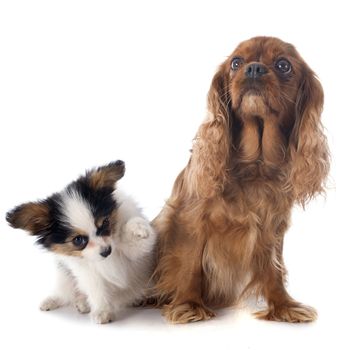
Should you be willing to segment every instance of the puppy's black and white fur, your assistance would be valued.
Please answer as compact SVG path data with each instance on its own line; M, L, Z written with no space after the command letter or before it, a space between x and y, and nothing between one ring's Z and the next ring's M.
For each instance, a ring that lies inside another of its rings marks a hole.
M61 192L53 195L42 201L26 203L19 206L7 213L7 221L15 228L21 228L38 237L37 243L56 254L58 265L58 284L55 293L41 303L41 310L52 310L64 305L73 304L81 314L91 312L92 318L96 323L105 323L113 321L121 309L143 298L153 266L153 252L156 236L148 222L142 215L135 202L115 187L117 182L124 174L125 169L123 161L117 161L90 171L69 185Z

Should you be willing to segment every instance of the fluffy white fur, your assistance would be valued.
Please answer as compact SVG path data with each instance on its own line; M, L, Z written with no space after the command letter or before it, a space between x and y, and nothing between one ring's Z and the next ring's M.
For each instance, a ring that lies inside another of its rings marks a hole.
M83 252L83 257L57 255L58 265L58 281L56 290L49 298L45 299L41 305L42 310L52 310L64 305L71 304L81 313L91 312L92 319L97 323L103 324L115 320L118 316L119 311L143 298L153 266L153 256L152 251L156 240L156 236L149 223L142 215L134 200L123 193L119 189L113 192L119 204L117 215L117 223L116 230L108 237L96 237L96 229L88 204L77 195L67 193L63 197L66 219L76 227L89 230L89 245ZM101 249L109 245L112 247L112 253L106 259L100 256Z

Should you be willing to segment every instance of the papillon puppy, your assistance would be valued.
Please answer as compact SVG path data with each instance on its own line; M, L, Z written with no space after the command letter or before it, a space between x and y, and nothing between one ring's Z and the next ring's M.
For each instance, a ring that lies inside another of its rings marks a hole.
M117 318L119 312L127 306L142 300L145 296L154 262L154 250L156 236L149 223L142 215L134 200L122 193L116 186L117 181L124 176L125 168L123 161L116 161L88 172L77 180L68 185L62 192L54 194L43 201L25 203L15 208L7 214L6 218L12 227L23 229L36 236L39 244L56 255L58 264L58 283L54 294L43 301L40 308L46 311L55 309L61 306L71 304L81 313L91 312L92 319L97 323L104 324L112 321Z

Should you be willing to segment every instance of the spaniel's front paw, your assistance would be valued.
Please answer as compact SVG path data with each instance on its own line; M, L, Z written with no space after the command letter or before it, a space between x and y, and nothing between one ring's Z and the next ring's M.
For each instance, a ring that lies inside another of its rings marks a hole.
M196 322L204 320L208 320L215 317L215 313L211 310L203 305L193 302L188 302L183 304L177 305L168 305L164 306L163 310L163 314L169 322L176 324L181 324L185 323Z
M253 315L259 319L274 321L294 323L302 323L315 321L317 318L317 311L312 307L301 304L301 303L294 302L289 304L276 307L277 306L273 306L268 309L257 312Z

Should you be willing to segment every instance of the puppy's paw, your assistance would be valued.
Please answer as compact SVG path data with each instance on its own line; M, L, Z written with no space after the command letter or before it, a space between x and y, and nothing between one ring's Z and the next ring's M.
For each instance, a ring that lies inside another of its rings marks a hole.
M163 309L163 314L169 322L176 324L180 324L199 321L204 320L208 320L213 317L215 317L215 313L208 308L203 305L193 302L189 302L184 304L176 305L166 305Z
M43 311L49 311L54 310L64 305L64 302L60 299L56 297L47 297L40 305L40 310Z
M152 235L153 235L153 230L147 220L144 219L140 217L136 217L132 218L126 223L124 229L128 240L137 241L142 239L146 239Z
M115 314L110 311L102 310L96 310L98 311L94 311L91 316L93 321L98 324L105 324L113 322L115 318Z
M317 311L312 307L301 304L301 303L294 302L289 304L276 307L270 307L269 309L260 311L255 313L254 316L259 319L274 321L294 323L302 323L315 321L317 318Z
M74 305L78 312L82 314L85 314L90 312L90 306L88 302L86 297L80 297L75 300Z

